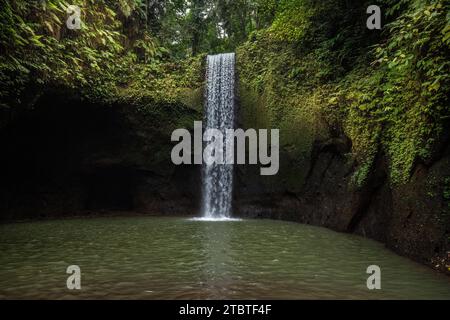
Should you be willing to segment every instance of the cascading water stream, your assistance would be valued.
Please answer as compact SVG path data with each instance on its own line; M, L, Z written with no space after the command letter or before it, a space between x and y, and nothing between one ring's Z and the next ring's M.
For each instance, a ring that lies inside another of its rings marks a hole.
M225 138L225 129L234 129L234 115L235 53L228 53L227 54L211 55L207 57L207 84L205 96L205 129L216 129L220 130ZM210 165L204 163L203 172L203 217L206 219L226 219L230 217L232 204L233 176L233 165L229 164L218 164L214 163Z

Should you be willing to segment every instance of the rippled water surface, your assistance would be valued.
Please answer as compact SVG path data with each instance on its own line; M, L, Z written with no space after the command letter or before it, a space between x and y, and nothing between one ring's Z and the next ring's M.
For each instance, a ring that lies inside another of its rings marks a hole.
M226 221L220 222L198 221L181 218L138 218L123 218L79 219L0 225L0 298L59 299L89 298L166 299L259 299L349 298L370 299L399 298L450 299L450 279L429 269L394 254L384 248L382 244L352 235L340 234L326 229L285 222L261 220ZM373 264L380 265L382 273L382 290L369 291L366 286L366 268ZM66 288L66 268L70 265L79 265L81 269L81 291L71 291Z

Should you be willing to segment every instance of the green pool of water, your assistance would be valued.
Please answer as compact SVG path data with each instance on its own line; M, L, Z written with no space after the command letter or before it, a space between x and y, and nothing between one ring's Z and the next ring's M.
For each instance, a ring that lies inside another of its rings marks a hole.
M293 223L265 220L248 220L229 222L192 221L184 218L163 218L136 217L128 218L77 219L0 225L0 298L57 299L78 299L82 298L107 299L123 298L132 299L330 299L391 299L450 299L450 279L427 268L395 254L384 248L382 244L356 236L337 233L326 229ZM66 270L69 265L78 265L81 269L81 290L71 291L66 286L67 277ZM369 265L378 265L381 269L381 290L368 290L366 285L367 277L366 270Z

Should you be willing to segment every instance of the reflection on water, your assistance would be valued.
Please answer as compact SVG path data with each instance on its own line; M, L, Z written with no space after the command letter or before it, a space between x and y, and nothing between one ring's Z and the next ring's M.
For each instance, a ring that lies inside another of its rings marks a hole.
M231 271L234 265L233 256L228 254L231 250L230 245L230 238L232 235L234 229L230 223L225 221L217 222L215 224L207 223L200 225L202 236L202 241L201 245L203 249L204 261L202 268L202 273L206 290L208 291L211 298L215 299L219 299L223 296L227 295L228 288L233 286L233 276Z
M102 219L81 219L0 225L0 298L58 298L63 299L86 298L183 299L238 299L243 298L288 299L333 298L386 299L395 298L450 299L450 279L386 250L383 245L357 236L336 233L326 229L285 222L262 220L226 221L222 222L195 221L181 218L106 218ZM382 290L369 291L366 286L366 267L373 264L380 265L382 274ZM80 291L69 291L66 287L66 267L73 264L80 265L82 276Z

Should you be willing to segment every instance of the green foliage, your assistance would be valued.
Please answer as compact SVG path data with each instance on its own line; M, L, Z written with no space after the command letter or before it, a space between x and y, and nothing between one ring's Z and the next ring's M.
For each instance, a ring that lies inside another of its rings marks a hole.
M307 31L311 26L311 20L313 8L307 5L307 1L303 0L282 0L279 5L275 19L269 31L274 39L283 40L292 42L301 41Z
M4 84L0 93L1 101L8 101L11 105L20 104L24 91L30 89L30 85L42 88L49 86L55 87L62 86L70 88L90 88L86 92L93 97L102 97L112 92L112 82L115 76L117 60L123 53L122 36L118 31L120 24L115 18L115 13L101 1L73 1L72 3L81 7L89 6L89 10L83 10L82 30L68 30L65 24L67 17L66 9L69 4L63 0L50 0L46 2L10 1L2 1L2 8L0 15L2 26L0 32L3 54L0 59L0 78Z
M275 128L280 128L280 141L283 152L287 152L288 156L299 161L307 159L311 151L313 139L323 135L324 127L319 119L321 94L326 91L327 87L321 87L313 76L313 70L319 63L310 56L306 60L301 60L296 57L295 46L289 45L279 46L279 40L271 37L270 31L254 32L250 40L237 50L238 71L241 87L241 101L244 110L255 110L243 120L250 126L256 126L250 117L257 115L256 127ZM316 84L313 90L309 90Z
M68 0L27 1L21 0L10 1L0 0L1 4L0 18L2 22L0 33L2 52L0 59L0 99L3 107L10 108L32 106L36 96L52 88L72 89L92 101L112 102L118 99L131 99L136 102L139 97L152 98L164 103L173 102L183 98L181 92L186 88L198 87L201 82L199 75L201 67L198 60L178 63L171 60L167 49L159 45L159 41L150 34L145 28L130 38L130 31L125 28L121 18L132 19L141 5L133 0L116 2L87 0L74 0L69 3L81 7L82 30L69 30L66 26Z
M449 117L448 99L450 88L449 76L450 62L448 58L450 54L449 47L445 46L441 31L445 28L448 9L444 7L444 1L436 1L432 4L416 7L408 10L396 20L387 26L389 30L389 37L386 42L376 47L375 69L379 71L371 75L351 90L352 94L350 105L350 120L359 119L366 122L368 127L379 126L383 128L381 142L383 148L389 156L391 164L391 180L394 184L407 182L415 162L419 160L427 160L436 141L442 133L445 125L445 119ZM366 146L372 145L371 141L367 140ZM374 135L378 132L371 129Z
M289 136L304 124L308 124L308 130L302 129L302 134L310 137L309 144L320 137L339 134L344 131L354 143L352 152L358 166L352 179L353 185L360 186L365 183L378 153L385 152L390 162L390 177L393 184L404 183L408 181L415 162L429 159L435 144L442 134L449 117L450 69L448 2L442 0L432 1L384 1L389 24L384 26L384 34L368 34L359 9L366 6L360 2L344 4L331 0L318 3L305 0L280 1L280 8L271 27L253 34L248 42L238 49L241 81L264 97L266 113L270 116L272 125L285 128L281 135Z
M122 101L135 106L145 114L151 116L175 105L201 111L203 74L205 54L237 50L241 97L246 109L246 122L258 127L280 128L282 148L291 157L300 160L309 158L314 141L347 134L352 140L352 155L357 167L351 182L359 187L366 182L378 154L385 153L389 161L391 183L407 183L416 162L428 160L450 120L450 26L449 3L445 0L379 0L386 15L383 33L368 30L365 25L366 9L371 1L253 0L226 1L212 0L182 1L119 0L48 0L42 1L0 0L0 83L0 108L30 108L38 95L52 88L68 88L95 102ZM68 30L65 24L67 17L66 8L70 3L82 7L82 30Z
M149 100L158 103L176 103L181 101L188 105L192 99L191 95L200 88L203 82L203 62L206 57L202 55L177 62L168 61L163 63L150 63L143 65L131 65L129 71L131 75L126 87L122 88L120 95L124 98L132 101ZM201 109L201 100L191 106L195 109Z

